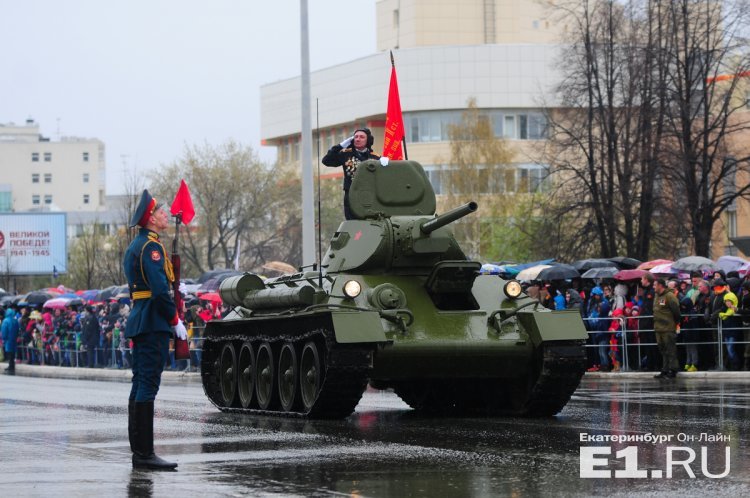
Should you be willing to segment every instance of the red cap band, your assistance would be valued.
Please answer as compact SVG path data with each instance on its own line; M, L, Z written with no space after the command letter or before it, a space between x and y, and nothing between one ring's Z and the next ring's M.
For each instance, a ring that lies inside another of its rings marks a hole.
M141 218L138 223L139 226L144 227L150 217L153 213L155 209L156 203L156 199L152 198L144 214Z

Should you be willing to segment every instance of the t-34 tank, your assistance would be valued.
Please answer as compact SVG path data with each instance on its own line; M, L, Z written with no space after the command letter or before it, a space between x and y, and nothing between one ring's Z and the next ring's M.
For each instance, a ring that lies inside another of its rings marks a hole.
M478 209L474 201L436 217L436 196L422 167L414 161L395 161L384 167L377 160L360 163L349 194L355 219L344 221L334 235L322 263L322 272L304 272L265 281L252 274L228 278L220 287L221 297L234 309L226 318L207 323L202 361L202 376L205 393L221 410L325 418L345 417L352 412L368 383L378 388L391 388L413 408L431 413L462 413L552 416L564 407L583 375L585 330L578 311L550 311L523 293L518 283L479 273L481 263L468 260L454 237L450 223Z

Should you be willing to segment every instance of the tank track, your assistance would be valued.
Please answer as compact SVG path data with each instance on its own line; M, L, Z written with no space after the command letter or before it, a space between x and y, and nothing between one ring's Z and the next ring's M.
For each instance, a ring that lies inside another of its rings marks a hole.
M204 392L216 407L224 412L269 416L326 419L345 418L353 412L366 388L372 365L372 357L375 346L367 344L337 344L331 325L326 320L314 319L301 322L297 316L293 321L289 318L279 318L272 320L247 320L211 322L204 335L204 350L201 364ZM237 347L249 340L257 354L259 344L268 341L274 351L278 351L282 344L289 342L294 343L298 351L307 342L312 340L319 346L324 372L315 402L306 412L298 401L296 408L285 412L281 407L276 392L274 405L265 410L258 407L255 397L250 407L242 408L236 389L233 403L229 407L224 402L218 375L218 357L224 344L232 343Z
M442 379L427 381L399 382L394 387L395 392L406 402L415 409L426 413L500 415L535 417L553 416L562 410L576 389L585 371L585 354L583 342L578 341L560 341L544 344L536 351L530 367L531 375L515 379Z

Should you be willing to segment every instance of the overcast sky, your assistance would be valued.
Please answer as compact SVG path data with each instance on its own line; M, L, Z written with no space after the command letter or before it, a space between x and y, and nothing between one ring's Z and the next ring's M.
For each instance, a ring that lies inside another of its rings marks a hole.
M143 171L179 158L185 144L203 143L218 144L232 138L252 146L268 162L276 157L272 149L260 147L260 85L300 75L300 0L0 0L0 123L22 123L30 117L40 124L42 134L55 140L61 135L100 138L106 145L107 193L123 193L120 185L124 167ZM375 52L375 0L308 0L310 19L310 59L312 71Z

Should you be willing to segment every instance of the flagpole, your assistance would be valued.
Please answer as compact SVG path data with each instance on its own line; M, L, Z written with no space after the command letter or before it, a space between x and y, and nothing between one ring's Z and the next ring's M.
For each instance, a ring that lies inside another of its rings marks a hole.
M405 132L402 138L402 144L404 155L404 159L408 161L408 155L405 136ZM395 62L392 50L389 50L392 67L394 70L395 68Z

